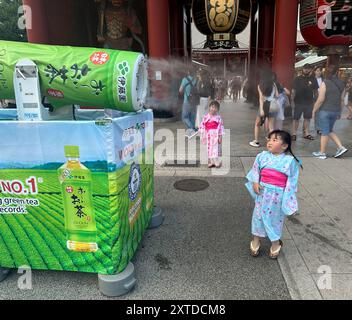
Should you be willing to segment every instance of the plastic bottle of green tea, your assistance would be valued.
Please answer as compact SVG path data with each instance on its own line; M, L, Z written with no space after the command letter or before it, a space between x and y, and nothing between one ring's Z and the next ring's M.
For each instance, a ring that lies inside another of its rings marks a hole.
M65 146L64 149L67 160L65 164L58 169L59 178L62 188L65 222L65 229L67 236L67 249L79 252L94 252L98 250L98 246L96 242L97 234L96 224L92 201L92 180L90 170L80 163L79 146Z

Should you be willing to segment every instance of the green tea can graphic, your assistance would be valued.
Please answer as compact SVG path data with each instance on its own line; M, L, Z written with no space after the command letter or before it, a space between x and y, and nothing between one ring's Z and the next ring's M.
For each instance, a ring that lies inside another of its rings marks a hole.
M119 110L125 112L135 112L143 109L148 95L148 77L147 60L141 53L101 48L95 48L38 44L0 40L0 99L15 99L15 93L13 81L15 67L18 61L24 58L31 60L38 68L41 92L55 109L60 107L74 104L82 106L100 107Z

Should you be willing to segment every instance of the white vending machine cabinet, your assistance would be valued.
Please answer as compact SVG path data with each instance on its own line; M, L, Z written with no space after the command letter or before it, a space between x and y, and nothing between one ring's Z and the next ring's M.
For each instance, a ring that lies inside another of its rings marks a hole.
M17 106L18 120L23 121L39 121L43 120L44 108L41 102L41 97L39 81L38 69L36 64L32 61L28 59L22 59L16 64L14 76L14 83L16 102Z

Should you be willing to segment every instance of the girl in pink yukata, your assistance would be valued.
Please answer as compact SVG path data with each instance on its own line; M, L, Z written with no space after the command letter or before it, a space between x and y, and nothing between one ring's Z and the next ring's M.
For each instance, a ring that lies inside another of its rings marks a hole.
M208 163L208 168L215 167L219 168L221 165L219 158L221 156L221 152L222 136L224 135L224 131L223 122L219 114L220 104L218 101L215 100L210 102L209 107L209 112L204 116L199 129L201 136L202 143L207 145Z
M267 139L267 147L268 151L264 151L257 155L253 166L247 176L248 181L246 185L255 202L255 206L252 218L252 231L253 239L250 244L250 253L255 257L259 255L260 245L260 239L268 237L272 243L270 250L269 257L275 259L277 258L283 245L281 239L285 216L294 214L298 209L298 204L296 195L299 175L299 170L300 162L292 152L291 147L291 137L288 132L280 130L274 130L269 135Z

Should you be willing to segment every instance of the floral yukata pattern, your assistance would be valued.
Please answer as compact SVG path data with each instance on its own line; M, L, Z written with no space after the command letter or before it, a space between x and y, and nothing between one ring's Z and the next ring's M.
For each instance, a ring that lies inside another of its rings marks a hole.
M207 145L207 151L209 159L218 159L221 155L221 146L218 142L220 136L224 135L224 131L223 122L220 115L214 115L206 114L203 118L199 129L200 129L202 143Z
M252 218L252 235L260 237L267 237L272 241L277 241L281 238L285 215L291 215L298 210L298 202L296 197L299 173L299 165L293 157L285 154L275 155L268 151L264 151L257 155L253 166L247 175L248 182L245 184L255 202L255 205ZM275 185L260 182L260 172L263 168L276 170L286 175L288 179L285 188L275 186ZM260 183L263 188L260 195L256 194L253 189L253 183Z

